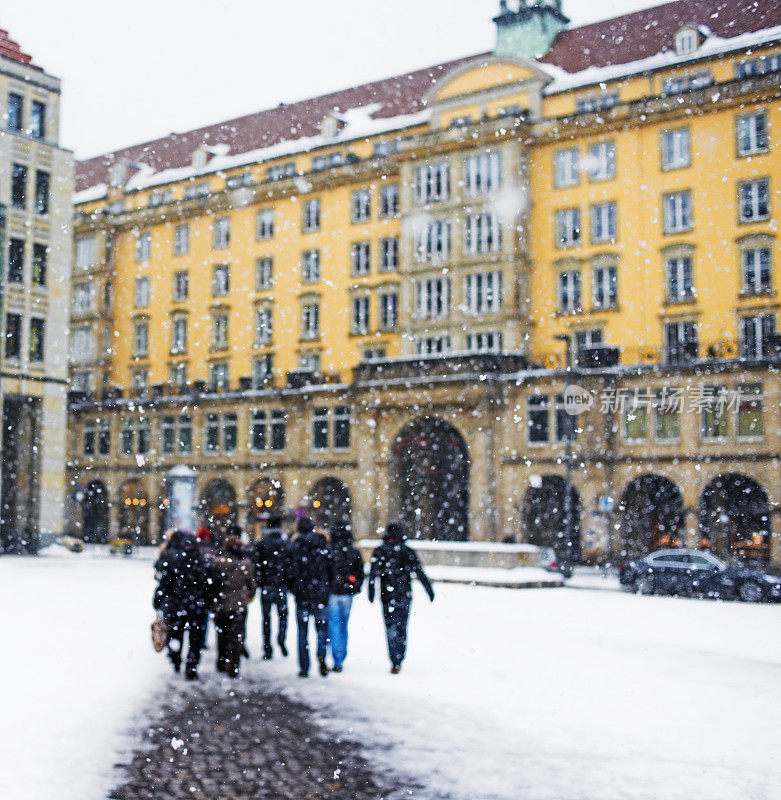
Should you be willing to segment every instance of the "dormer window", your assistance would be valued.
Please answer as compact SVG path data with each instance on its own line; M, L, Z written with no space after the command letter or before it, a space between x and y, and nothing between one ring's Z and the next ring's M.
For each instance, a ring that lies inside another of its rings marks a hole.
M686 26L678 30L675 35L675 50L678 55L687 55L693 53L698 49L700 42L700 32L695 28Z
M109 179L111 187L116 188L123 186L125 183L127 175L127 165L121 161L111 165L109 173Z
M337 135L339 128L339 122L335 116L329 115L322 120L320 128L322 136L327 139L333 138Z
M206 166L208 159L208 155L207 151L203 148L198 147L193 153L192 158L192 166L197 169L201 168Z

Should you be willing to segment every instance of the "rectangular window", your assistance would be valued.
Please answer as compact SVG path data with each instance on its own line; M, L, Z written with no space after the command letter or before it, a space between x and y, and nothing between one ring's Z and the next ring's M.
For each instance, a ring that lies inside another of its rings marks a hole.
M694 295L692 261L689 256L666 259L667 291L667 298L669 302L679 302L692 299Z
M661 135L661 165L663 170L670 170L688 167L690 163L690 132L688 128L679 128L663 131Z
M765 152L768 148L768 137L767 118L765 112L756 112L751 114L739 115L736 122L737 132L737 149L739 157Z
M662 96L668 96L706 87L713 82L712 74L708 71L702 71L686 75L681 75L669 77L664 79L662 85Z
M213 249L223 249L228 247L230 243L230 218L226 216L215 218L213 225Z
M238 436L238 418L236 413L225 413L223 416L223 452L228 453L232 453L237 450Z
M176 225L174 233L174 255L183 255L189 253L189 245L190 233L189 224L184 224Z
M259 257L256 263L255 283L257 291L264 291L273 288L273 259L270 257Z
M369 241L355 242L351 247L351 270L353 275L360 276L369 274L371 266L371 250Z
M655 392L654 410L655 420L655 439L660 442L671 442L680 440L680 423L682 407L682 394L680 389L660 389Z
M212 293L214 297L223 297L228 295L230 291L230 269L228 264L221 264L213 266L212 275Z
M559 273L558 280L558 312L563 313L577 312L581 310L581 275L579 270L568 270Z
M287 416L285 411L281 409L271 411L271 425L270 446L272 451L281 451L285 449L286 445L286 424Z
M739 79L767 74L781 70L781 53L777 53L742 62L735 65L735 77Z
M136 239L136 248L135 257L137 262L142 263L149 261L151 253L151 233L149 232L139 233Z
M214 314L212 321L212 348L217 350L226 349L228 345L228 314L225 312L218 312Z
M399 211L399 189L398 184L384 184L380 186L379 193L379 214L380 218L387 218L396 216Z
M36 170L35 179L35 196L34 209L36 214L43 215L49 215L50 197L50 177L49 173L40 170Z
M45 320L41 318L30 318L29 356L31 362L41 362L44 360L45 346Z
M577 359L584 351L601 345L603 341L603 334L601 329L576 330L575 337L575 355Z
M617 268L614 266L596 267L593 272L593 306L597 309L611 309L617 307Z
M145 396L148 388L148 371L145 367L141 369L136 369L131 371L131 386L137 396Z
M263 389L272 380L273 374L273 353L264 353L263 355L255 359L253 363L253 385L256 390Z
M415 282L416 295L415 300L416 318L421 319L443 319L449 317L450 305L450 278L433 278Z
M722 439L729 437L729 406L727 390L725 386L701 386L704 401L701 411L701 435L703 440Z
M555 399L556 442L574 441L577 437L576 417L566 411L566 408L563 394L557 394Z
M196 184L187 186L185 189L184 196L186 200L201 198L206 197L210 195L210 188L208 182L203 182Z
M610 180L615 178L616 170L616 158L615 143L610 141L595 144L589 147L587 166L590 181L595 182Z
M12 168L11 185L11 204L13 208L25 210L27 197L27 188L28 170L26 166L18 164L13 164Z
M385 272L389 272L396 271L399 266L399 239L396 237L381 238L379 244L380 257L379 270Z
M558 188L577 185L580 181L580 160L578 148L569 148L554 152L554 185Z
M187 364L184 362L180 362L169 365L169 380L172 385L181 387L187 385Z
M326 407L316 407L312 409L312 449L317 450L323 450L328 449L329 443L329 409Z
M32 253L32 284L38 286L46 286L47 278L48 247L44 244L38 243L34 243Z
M566 249L576 247L580 244L581 238L581 213L579 208L569 208L556 211L555 216L555 227L556 247L560 249Z
M183 271L176 271L173 276L173 284L172 299L176 302L182 302L188 300L189 288L189 275L187 271L181 270Z
M737 438L761 438L764 434L763 405L763 392L761 384L746 384L737 386Z
M498 215L490 213L481 213L479 214L471 214L466 217L465 238L465 250L468 255L495 253L501 251L501 227Z
M10 237L8 247L8 270L7 274L9 283L21 284L24 280L24 257L25 245L24 240Z
M448 201L450 194L450 166L447 161L418 167L415 172L415 183L414 188L416 205L420 205Z
M176 438L175 425L175 418L172 416L164 416L161 421L161 450L164 455L172 455L175 451L175 442Z
M451 226L449 220L439 220L423 225L415 234L415 247L417 262L422 263L442 264L449 259L450 251L450 238Z
M144 455L150 452L151 445L151 437L150 422L148 418L142 417L138 419L137 438L137 454Z
M502 185L502 157L499 151L487 151L470 155L465 158L463 164L464 173L463 177L465 195L475 197L496 192Z
M742 261L743 291L747 294L759 294L771 291L771 253L768 247L745 249L741 256Z
M497 332L481 332L477 333L471 333L466 336L466 348L469 353L499 353L502 349L502 334Z
M23 96L11 92L8 96L8 107L7 126L9 130L16 132L22 131L23 127Z
M110 454L111 444L110 420L105 418L98 421L98 454L102 456L106 456Z
M616 201L602 203L591 205L591 239L593 244L604 243L612 243L616 241L617 237L617 210Z
M83 433L83 454L89 456L95 455L96 449L96 422L93 420L88 420L84 422Z
M71 358L74 363L83 363L92 359L93 355L93 333L91 325L80 325L72 328L71 339Z
M626 442L642 442L647 441L648 437L649 409L648 404L638 397L629 397L623 407L623 437Z
M268 168L267 173L267 180L272 181L278 180L295 176L296 172L295 162L285 162L287 163L273 165Z
M352 308L351 333L357 335L366 335L369 331L369 318L370 300L369 296L353 297Z
M740 353L742 359L752 361L770 357L772 353L772 340L776 331L775 314L760 314L755 316L741 318L740 327Z
M474 315L491 314L500 313L502 308L502 273L498 271L473 273L464 277L464 285L465 312Z
M256 309L255 320L255 344L261 346L267 345L271 343L273 334L272 321L272 309L269 307L260 307Z
M179 417L178 436L178 452L185 454L190 453L192 449L192 419L190 415L182 415Z
M385 292L380 294L380 328L384 331L391 331L396 330L398 323L398 294L395 292Z
M416 337L415 342L415 350L418 355L425 356L431 356L446 355L450 353L451 349L451 343L450 336L446 334L439 334L439 335L420 337Z
M139 357L146 356L148 352L148 322L136 322L134 326L133 355Z
M769 215L769 182L767 178L748 181L739 183L739 210L741 222L753 222L767 219Z
M670 364L686 364L695 361L699 355L697 323L686 321L680 322L666 323L665 330L666 362Z
M305 233L313 232L319 230L321 219L321 201L316 198L305 202L303 210L303 221L302 226Z
M349 449L351 444L351 406L336 406L334 410L334 449L341 450Z
M365 188L352 192L351 198L351 223L359 223L369 221L371 214L371 194L369 188Z
M592 113L607 110L619 104L620 97L618 92L603 92L599 94L576 99L576 109L577 113Z
M319 337L319 303L313 302L304 305L302 309L302 336L306 339L315 339Z
M270 240L274 235L274 224L275 218L274 209L268 208L258 211L256 218L256 238L261 241Z
M96 242L95 237L90 236L77 239L75 245L75 267L82 269L87 269L95 265L96 261Z
M174 354L184 353L187 349L187 318L183 316L179 316L174 318L172 326L172 331L171 352Z
M664 232L669 234L691 230L693 224L692 215L692 204L690 191L686 190L663 195L663 212Z
M214 454L219 452L220 446L220 419L219 414L214 413L210 413L206 415L204 430L204 449L207 454Z
M6 359L19 359L21 356L22 340L22 315L17 313L7 313L5 319L5 339L4 354Z
M135 423L133 418L122 418L120 429L120 442L121 454L125 456L132 455L134 451L135 435Z
M135 279L135 284L134 303L136 308L145 308L149 306L150 300L150 281L149 277L140 277Z
M30 135L35 138L44 139L46 134L46 108L44 103L40 101L34 100L31 102L30 125Z
M315 352L305 352L300 354L298 360L299 366L299 370L306 372L319 372L321 365L321 357L319 353Z
M268 437L267 434L267 415L266 411L259 410L252 412L251 420L250 435L251 449L255 452L261 452L266 450Z
M317 249L310 249L303 252L302 267L302 283L313 283L320 280L320 251Z
M549 399L548 395L532 395L527 397L527 433L529 444L535 444L548 443L550 436L549 405Z

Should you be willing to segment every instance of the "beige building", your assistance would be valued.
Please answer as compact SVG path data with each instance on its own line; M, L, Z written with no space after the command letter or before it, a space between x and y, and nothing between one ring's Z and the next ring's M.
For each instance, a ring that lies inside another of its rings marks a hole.
M117 532L147 540L160 535L166 510L165 471L182 462L196 469L200 514L207 523L255 527L270 510L303 508L325 520L349 516L359 536L371 536L391 518L402 517L419 538L515 540L553 546L592 559L635 553L679 541L749 558L781 560L781 488L777 317L779 165L776 141L781 75L781 12L743 0L727 10L719 0L689 0L573 29L557 2L501 3L495 51L125 149L79 164L77 174L70 463L77 490L68 516L74 529L97 541ZM570 415L578 392L585 411Z
M0 386L2 401L2 466L0 528L0 548L8 550L35 549L40 535L62 533L65 486L65 435L68 364L67 342L71 252L73 165L72 154L59 146L60 81L40 69L5 32L0 30L0 201L4 208L2 298L2 375Z

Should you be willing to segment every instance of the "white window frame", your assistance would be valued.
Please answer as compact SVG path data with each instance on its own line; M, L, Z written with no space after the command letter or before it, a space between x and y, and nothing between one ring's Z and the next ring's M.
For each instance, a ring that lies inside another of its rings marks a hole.
M590 182L600 182L614 179L616 174L616 147L613 139L592 144L589 148L588 155L588 174Z
M592 304L594 308L599 310L616 309L618 302L617 266L608 264L597 266L593 268Z
M266 305L256 306L255 313L255 332L254 341L256 346L265 346L271 344L273 340L273 310L271 306Z
M266 291L274 287L273 262L272 256L262 256L257 259L256 264L255 285L256 291Z
M302 268L301 277L302 283L315 283L319 281L321 273L320 262L320 250L316 248L304 250L302 258Z
M582 278L580 269L566 269L559 272L557 276L557 308L559 313L574 313L582 311Z
M149 276L142 276L137 278L136 276L134 290L134 308L145 308L149 307L151 294L150 289L150 280Z
M558 150L554 152L554 184L555 188L575 186L580 183L580 153L578 147L573 147Z
M737 149L738 156L747 156L767 152L768 148L768 132L767 115L764 110L738 115L736 119L736 127Z
M228 215L214 218L213 227L213 239L212 241L213 249L224 249L230 246L231 221Z
M417 167L415 171L414 192L415 205L425 205L447 201L450 197L450 165L448 161L443 161Z
M354 224L371 221L371 191L367 186L352 192L351 197L351 222Z
M772 291L772 255L770 246L745 247L741 252L741 267L742 289L743 293L749 295L763 294Z
M617 205L616 201L608 201L591 205L591 240L593 244L610 243L615 243L617 240Z
M416 319L445 319L449 317L450 311L450 279L446 277L437 277L415 281L415 313Z
M469 197L477 197L496 192L502 186L502 152L497 150L488 150L467 155L463 161L463 172L464 194Z
M501 223L498 215L490 212L482 212L467 215L465 222L465 251L467 255L481 255L501 252L502 244L502 232Z
M135 249L135 254L136 262L141 263L145 263L149 261L151 256L151 233L147 231L139 233L136 238Z
M691 165L691 135L688 127L680 127L662 131L660 135L661 166L664 171L686 168Z
M560 209L555 212L555 244L557 249L569 249L579 247L582 240L582 231L581 210L578 206L573 208Z
M370 319L370 295L361 295L353 298L352 302L351 333L354 335L365 335L369 333Z
M183 223L176 226L174 230L174 255L183 255L189 252L189 223Z
M750 223L767 220L770 215L770 187L768 178L758 178L739 182L738 186L739 202L739 218L741 223ZM745 213L750 210L750 214Z
M498 314L502 312L503 290L503 278L501 270L472 273L464 276L464 313L471 315Z
M380 302L380 329L383 331L393 331L397 329L398 325L398 294L395 290L394 291L381 292L379 296Z
M219 350L227 349L229 336L228 334L229 328L229 315L227 311L220 310L213 313L212 318L212 330L211 343L212 349Z
M418 263L442 264L450 258L451 226L450 220L442 219L430 222L417 231L415 245L416 259Z
M256 219L256 239L259 241L266 241L271 239L274 235L275 212L273 208L265 208L257 212Z
M302 338L310 340L318 339L320 335L320 309L319 302L314 299L303 304L301 317L302 321Z
M683 302L693 299L695 295L693 269L693 260L690 254L670 257L665 260L665 273L666 297L668 302Z
M674 192L663 194L663 222L665 234L672 234L689 231L693 228L693 208L691 190L681 190Z
M171 332L171 354L185 353L187 349L187 318L184 314L173 317Z
M319 198L312 198L304 202L302 218L302 228L304 233L314 232L320 230L321 218L321 202Z
M224 297L229 295L230 291L230 266L227 264L218 264L213 266L212 271L212 293L213 297Z
M357 242L353 242L351 246L351 274L354 276L364 276L369 274L371 270L371 243L367 240Z

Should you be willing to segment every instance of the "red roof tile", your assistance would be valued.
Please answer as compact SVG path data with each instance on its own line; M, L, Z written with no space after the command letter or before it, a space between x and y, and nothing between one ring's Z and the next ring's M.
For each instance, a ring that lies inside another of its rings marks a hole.
M28 65L39 70L37 66L32 63L32 57L22 51L18 43L10 38L7 31L0 29L0 57L6 58L22 64Z
M372 116L383 119L422 110L424 94L445 74L465 62L488 54L478 54L431 67L303 101L262 111L224 122L146 142L79 162L76 166L76 191L108 180L108 166L116 159L126 159L147 164L157 170L190 165L193 152L201 144L229 143L232 155L317 133L319 124L325 115L335 109L344 110L379 102L383 107ZM569 72L577 72L590 66L605 66L638 60L672 47L674 32L684 24L692 23L709 28L712 33L723 38L781 25L781 2L777 0L678 0L660 6L564 31L556 39L550 51L540 61L557 65Z

